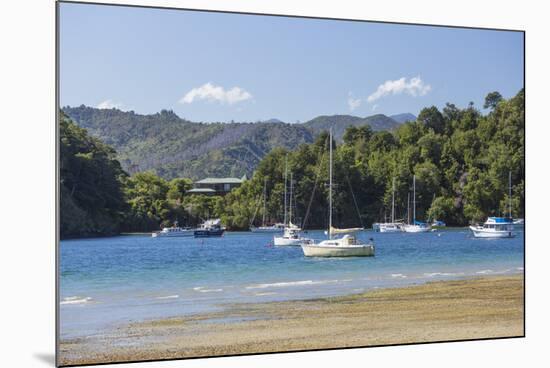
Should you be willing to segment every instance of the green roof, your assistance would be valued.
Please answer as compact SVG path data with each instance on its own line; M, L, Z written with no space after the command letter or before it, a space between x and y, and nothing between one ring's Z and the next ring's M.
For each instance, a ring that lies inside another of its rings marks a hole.
M205 178L194 183L199 184L240 184L246 179L244 178L240 178L242 179L236 178Z

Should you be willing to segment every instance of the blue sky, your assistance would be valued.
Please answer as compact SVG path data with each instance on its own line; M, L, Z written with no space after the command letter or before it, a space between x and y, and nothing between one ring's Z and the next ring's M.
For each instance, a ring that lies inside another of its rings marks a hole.
M389 115L405 112L416 114L425 106L443 107L447 101L465 107L471 100L481 109L486 93L496 90L508 99L523 87L523 34L518 32L496 31L261 16L61 3L60 8L60 105L114 107L146 114L172 108L179 116L195 121L253 121L277 118L286 122L305 121L319 115L346 114L365 116L381 113Z

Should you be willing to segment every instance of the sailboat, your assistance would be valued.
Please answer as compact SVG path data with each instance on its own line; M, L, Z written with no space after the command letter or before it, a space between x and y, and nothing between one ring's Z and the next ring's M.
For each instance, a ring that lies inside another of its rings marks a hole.
M427 232L431 230L431 228L429 224L422 222L416 220L416 195L415 186L416 178L414 174L413 176L413 224L409 223L405 225L402 227L403 231L410 233L416 233Z
M267 178L264 179L263 196L263 205L262 222L261 226L257 227L250 225L251 232L262 233L277 233L282 232L284 228L284 224L278 223L271 225L266 225L266 218L267 210L266 206L267 196Z
M329 197L329 225L327 231L328 239L317 243L310 241L301 244L304 255L308 257L338 257L361 256L374 256L375 250L374 244L365 244L356 238L355 233L363 228L343 229L337 229L332 226L332 202L333 172L332 168L333 164L332 151L332 127L329 133ZM338 234L345 234L339 238L333 237Z
M385 233L392 233L401 231L401 223L396 223L395 220L395 177L392 182L392 205L391 218L391 222L377 223L373 224L373 230L378 232Z
M470 226L470 228L473 233L474 237L479 238L511 238L515 236L514 232L514 222L512 216L512 204L511 199L512 197L511 172L509 172L509 217L489 217L483 225Z
M296 225L292 223L292 213L293 183L292 172L290 175L290 196L288 210L288 219L287 216L287 177L288 165L285 159L285 177L284 200L284 231L282 236L274 236L274 246L299 246L303 243L311 242L311 239L306 238L301 236L301 228Z

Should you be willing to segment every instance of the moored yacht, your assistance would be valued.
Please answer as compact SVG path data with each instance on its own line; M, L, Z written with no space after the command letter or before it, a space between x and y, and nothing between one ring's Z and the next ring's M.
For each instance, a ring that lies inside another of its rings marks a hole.
M422 222L416 220L416 178L413 174L413 222L402 226L402 231L409 233L417 233L428 232L431 230L431 226L429 224Z
M283 232L284 228L285 228L285 224L281 223L277 223L272 225L266 225L267 205L266 207L267 197L267 178L264 179L263 195L262 193L263 200L262 223L262 225L258 227L252 225L254 217L249 227L251 232L260 233L278 233Z
M400 232L402 224L395 222L395 177L392 182L392 205L391 218L391 222L377 223L373 223L373 229L375 232L388 233Z
M363 228L345 229L336 229L332 227L332 189L333 185L332 154L332 129L330 129L329 140L329 217L329 226L327 231L328 239L317 243L313 241L304 242L301 245L303 252L306 257L346 257L369 256L374 256L375 250L374 244L372 244L372 238L369 244L362 243L354 234ZM332 238L336 234L346 234L339 238Z
M310 243L311 239L301 236L301 228L296 225L292 223L292 205L293 185L292 174L291 172L290 187L290 195L288 217L288 225L287 222L287 195L286 191L287 183L287 165L285 159L285 177L284 200L284 223L285 223L283 235L281 236L274 236L274 246L299 246L303 243Z

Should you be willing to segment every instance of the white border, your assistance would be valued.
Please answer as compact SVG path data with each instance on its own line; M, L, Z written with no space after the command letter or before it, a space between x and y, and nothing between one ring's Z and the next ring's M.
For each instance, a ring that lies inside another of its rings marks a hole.
M527 170L527 338L522 339L409 346L193 360L117 365L121 367L289 367L311 366L328 367L345 364L349 367L381 366L434 367L473 367L484 366L517 367L542 358L546 347L549 304L546 267L549 258L547 240L541 230L546 224L542 223L549 209L546 191L549 129L548 94L548 72L549 60L547 12L543 6L525 2L497 0L474 1L468 0L450 2L393 0L371 3L347 0L331 1L266 0L262 1L226 0L132 1L119 1L134 4L312 16L519 29L527 30ZM2 117L0 124L1 192L0 213L2 257L0 267L2 287L2 306L0 314L0 332L2 336L2 365L12 367L53 366L54 338L54 121L55 112L54 39L55 3L51 0L11 0L0 4L1 64Z

